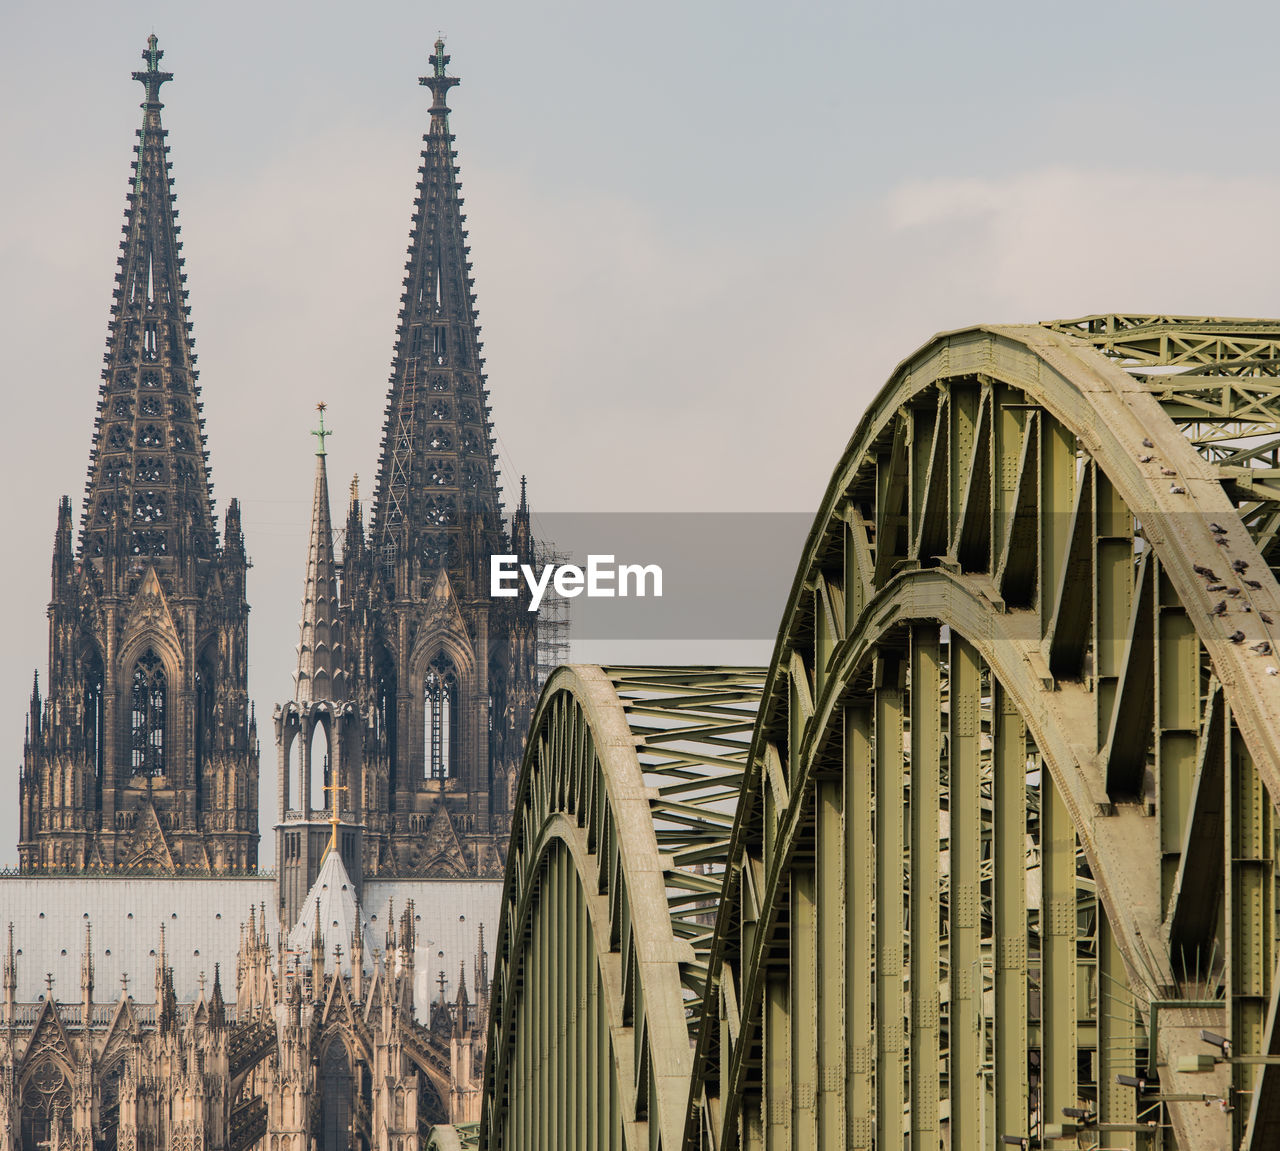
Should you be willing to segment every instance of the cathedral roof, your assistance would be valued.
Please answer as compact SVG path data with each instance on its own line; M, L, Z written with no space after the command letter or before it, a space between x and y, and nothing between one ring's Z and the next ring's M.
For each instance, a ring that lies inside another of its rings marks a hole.
M326 956L332 956L334 945L341 946L343 971L350 972L349 950L354 931L358 921L366 954L372 957L373 945L366 917L362 914L356 899L356 890L337 850L329 850L302 907L300 917L287 938L290 951L305 953L310 950L318 925L324 941Z
M331 432L324 428L325 404L318 406L320 427L314 434L318 439L313 509L303 601L294 698L301 703L345 700L346 690L337 573L333 549L324 440Z
M465 220L445 96L458 79L447 75L443 40L436 41L431 73L419 81L433 92L429 130L424 139L394 355L374 509L373 541L384 558L408 547L426 576L444 565L459 571L477 528L488 550L494 550L501 535L501 510L493 434L484 375Z
M153 34L143 54L146 69L132 73L145 90L117 273L81 531L82 556L126 555L164 564L186 551L196 558L213 558L218 546L185 284L165 130L161 121L160 87L173 76L160 70L161 51Z

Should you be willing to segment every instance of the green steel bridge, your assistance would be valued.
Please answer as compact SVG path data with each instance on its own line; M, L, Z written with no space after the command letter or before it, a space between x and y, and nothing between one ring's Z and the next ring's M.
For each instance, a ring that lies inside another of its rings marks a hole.
M483 1118L477 1131L438 1134L436 1144L508 1151L609 1148L699 1151L768 1148L1264 1148L1280 1146L1280 1061L1276 806L1280 786L1280 321L1108 315L1037 326L981 327L940 335L899 365L853 434L810 529L768 669L564 666L547 683L530 732L517 805L495 964Z

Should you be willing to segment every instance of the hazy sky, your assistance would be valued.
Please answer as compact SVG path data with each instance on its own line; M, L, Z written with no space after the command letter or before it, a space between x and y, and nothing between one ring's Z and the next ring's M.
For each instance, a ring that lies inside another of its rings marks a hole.
M330 473L339 510L352 472L371 496L427 93L416 84L440 30L464 84L451 94L496 426L508 495L527 472L535 510L812 510L862 410L895 363L939 329L1120 310L1268 316L1280 312L1280 160L1268 143L1279 97L1255 46L1276 42L1280 12L1265 4L961 4L529 3L178 5L8 2L0 16L0 229L5 419L0 420L6 631L0 674L1 861L16 861L16 783L32 669L46 677L49 562L58 496L83 490L141 87L129 78L153 29L176 79L163 90L219 514L238 495L251 559L251 689L262 721L264 836L275 801L270 710L289 696L314 461L314 403L330 404Z

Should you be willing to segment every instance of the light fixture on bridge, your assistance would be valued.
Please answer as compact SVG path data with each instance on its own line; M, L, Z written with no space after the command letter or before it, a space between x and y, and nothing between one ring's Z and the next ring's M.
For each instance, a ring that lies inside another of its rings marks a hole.
M1200 1037L1203 1042L1218 1047L1221 1051L1223 1059L1231 1057L1231 1040L1210 1031L1203 1029L1200 1032Z

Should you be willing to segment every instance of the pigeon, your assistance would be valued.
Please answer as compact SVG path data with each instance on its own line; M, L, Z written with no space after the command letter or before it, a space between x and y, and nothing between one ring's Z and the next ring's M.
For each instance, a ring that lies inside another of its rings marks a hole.
M1148 438L1144 438L1142 442L1143 447L1149 448L1153 448L1154 446L1153 442Z
M1228 637L1232 643L1238 645L1244 642L1245 638L1245 634L1241 631L1237 630Z
M1238 597L1241 593L1241 589L1235 586L1226 588L1226 594L1231 597Z
M1251 579L1245 579L1241 581L1249 587L1255 590L1260 590L1262 586L1261 582Z
M1139 462L1145 464L1151 462L1153 458L1150 454L1144 454L1137 457Z
M1209 527L1210 531L1215 534L1222 535L1227 533L1227 529L1215 522L1210 522Z
M1265 641L1252 645L1250 650L1261 656L1270 655L1272 650L1269 642Z
M1280 670L1273 666L1269 666L1265 669L1268 676L1275 676L1280 675Z
M1202 565L1197 564L1193 564L1193 571L1197 574L1207 579L1216 581L1219 577L1214 573L1212 569Z
M1242 559L1236 559L1232 561L1232 569L1238 573L1242 573L1248 569L1249 565L1247 562Z
M1166 468L1161 468L1161 474L1167 477L1172 477L1177 475L1176 469Z
M1207 585L1206 590L1208 592L1220 592L1226 590L1226 585L1221 583L1217 583L1213 584Z
M1269 626L1273 624L1273 620L1271 616L1260 610L1258 613L1259 618L1264 624Z
M1225 599L1217 603L1211 610L1209 614L1211 617L1224 615L1227 611L1227 605Z
M1229 546L1229 540L1224 536L1214 536L1214 542L1220 546Z
M1186 490L1185 487L1180 486L1176 484L1171 484L1169 490L1171 494L1186 494Z
M1241 610L1244 612L1252 612L1253 610L1252 605L1246 602L1242 605Z

